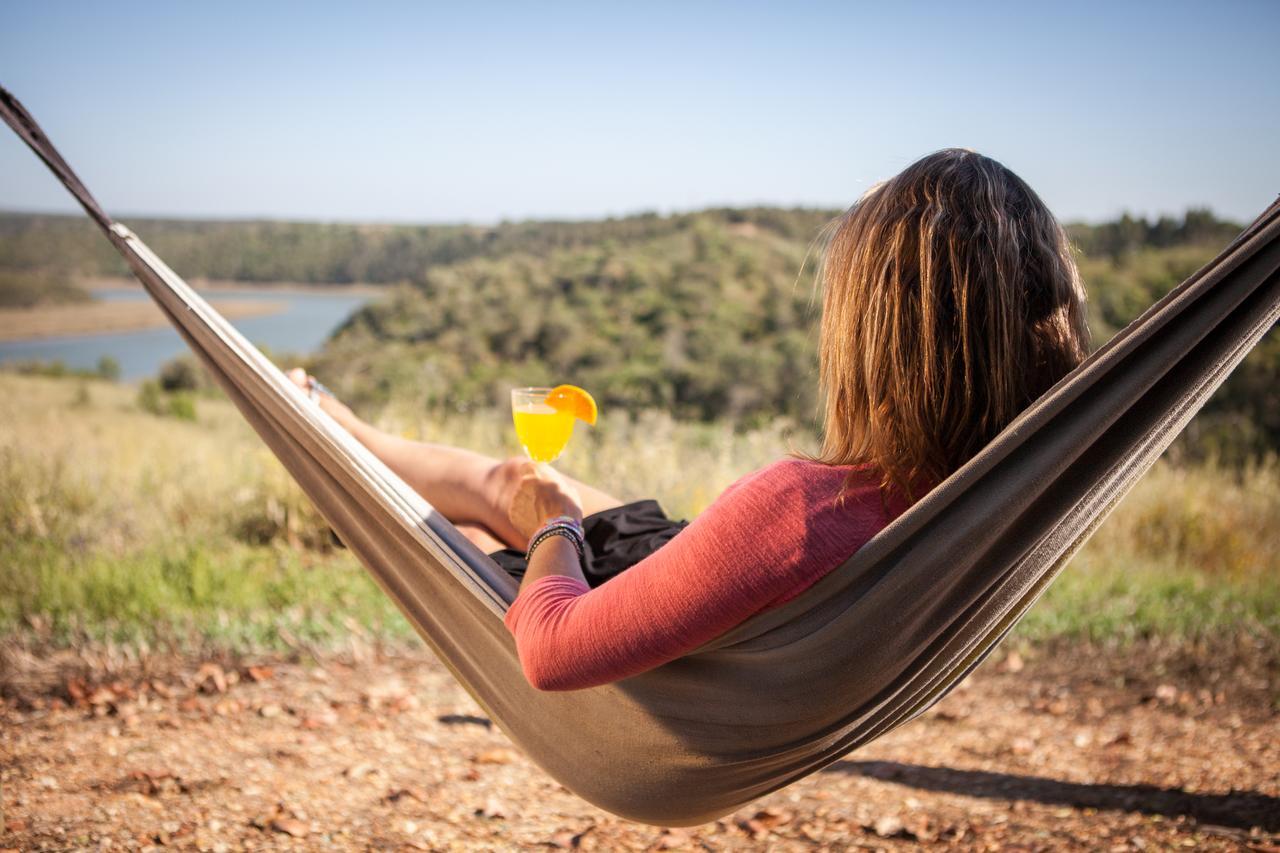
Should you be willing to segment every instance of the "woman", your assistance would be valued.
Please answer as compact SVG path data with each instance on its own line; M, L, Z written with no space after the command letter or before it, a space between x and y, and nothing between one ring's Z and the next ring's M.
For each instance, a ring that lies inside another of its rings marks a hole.
M678 658L756 614L795 597L841 563L916 500L981 449L1022 410L1079 363L1088 348L1083 292L1064 232L1033 190L1001 164L970 151L950 149L927 156L868 193L834 224L819 275L825 289L820 341L820 378L826 398L824 442L817 457L782 459L737 481L690 524L668 520L652 500L624 506L614 497L522 459L496 460L457 448L406 441L372 429L331 396L320 396L320 404L482 548L523 581L506 619L528 680L540 690L577 689L622 679ZM312 388L315 380L295 370L294 381Z

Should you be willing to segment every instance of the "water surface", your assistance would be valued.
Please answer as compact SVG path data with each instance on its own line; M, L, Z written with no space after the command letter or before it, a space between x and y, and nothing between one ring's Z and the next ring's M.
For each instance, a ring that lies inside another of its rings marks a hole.
M203 290L202 295L211 300L266 301L282 303L285 309L273 314L234 320L234 325L254 344L267 346L273 353L309 354L319 349L331 333L354 311L372 298L369 294L333 293L262 288ZM33 340L0 342L0 362L25 361L59 361L71 368L93 369L104 355L113 358L120 364L122 379L131 380L152 376L168 360L189 350L175 329L167 326L129 332L53 337ZM94 291L96 298L109 301L138 301L151 298L141 289L112 288Z

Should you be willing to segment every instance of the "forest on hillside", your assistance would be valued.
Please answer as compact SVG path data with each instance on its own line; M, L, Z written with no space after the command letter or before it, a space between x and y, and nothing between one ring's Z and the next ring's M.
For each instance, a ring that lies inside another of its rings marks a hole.
M499 258L514 255L546 256L558 251L646 242L688 229L694 222L709 217L730 222L752 223L790 240L809 240L837 211L763 208L713 210L669 216L648 213L620 218L577 222L527 221L490 226L358 224L275 221L210 221L163 219L130 219L125 223L184 277L252 283L296 282L321 285L359 283L386 284L418 281L427 269L475 258ZM90 221L78 216L0 213L0 270L40 271L53 275L80 277L129 275L127 267Z
M368 406L395 400L424 408L501 407L511 385L572 382L591 389L605 406L633 411L656 407L683 419L729 419L747 426L785 417L805 429L817 422L816 331L820 302L813 275L820 229L831 217L825 211L711 211L668 219L645 235L482 257L430 267L386 298L359 311L331 340L315 365L346 396ZM1104 225L1070 227L1090 297L1090 324L1099 345L1215 255L1240 228L1199 210L1153 221L1127 217ZM1236 462L1280 449L1280 339L1272 335L1248 357L1189 430L1179 450Z
M186 277L245 282L375 283L388 285L388 293L353 316L333 337L313 365L337 391L358 405L376 406L394 399L404 405L460 411L503 405L511 385L573 382L591 390L606 408L661 409L683 419L727 419L750 426L782 416L811 427L817 412L815 333L819 302L813 278L821 230L838 211L756 207L668 215L646 214L587 222L538 222L435 226L140 220L128 224ZM1089 292L1094 341L1099 344L1214 255L1241 227L1201 209L1153 220L1126 215L1110 223L1068 226ZM0 214L0 281L18 281L27 300L37 279L76 299L73 282L96 276L126 274L123 264L86 219L74 217ZM1189 447L1237 459L1280 448L1280 342L1272 334L1249 357L1190 430Z

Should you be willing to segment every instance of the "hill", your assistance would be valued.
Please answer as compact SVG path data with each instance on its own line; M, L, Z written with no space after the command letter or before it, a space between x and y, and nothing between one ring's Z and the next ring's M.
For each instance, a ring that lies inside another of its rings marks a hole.
M341 394L366 407L395 399L409 406L458 410L502 406L511 385L571 381L591 389L607 407L663 409L680 418L757 423L780 416L811 426L817 412L814 333L819 309L812 276L818 236L837 211L753 208L710 210L667 216L648 214L596 221L423 226L270 222L130 221L130 225L184 276L245 282L374 283L391 285L387 297L366 307L337 332L314 365ZM1090 297L1095 343L1100 343L1215 254L1240 228L1201 209L1148 221L1126 215L1110 223L1069 225ZM1255 350L1192 427L1186 447L1239 460L1280 446L1280 343L1272 337ZM0 214L0 271L60 280L126 272L109 247L83 218Z
M710 211L666 219L646 235L465 260L428 268L388 298L365 308L334 336L316 365L346 396L368 406L396 399L426 408L502 406L509 386L570 381L591 388L607 407L661 408L683 419L730 419L751 424L782 416L809 427L817 414L815 334L820 305L812 282L817 236L829 216L824 212ZM1192 210L1181 219L1135 220L1070 228L1090 297L1090 321L1098 345L1215 255L1240 227ZM1273 336L1250 355L1191 428L1180 448L1197 456L1217 455L1235 463L1280 447L1280 342Z
M667 217L652 213L621 218L581 222L529 221L491 226L356 224L314 222L153 219L126 219L127 224L175 269L189 279L201 278L249 283L299 282L312 284L393 283L418 280L428 268L476 258L499 258L514 254L535 255L608 243L629 244L654 239L679 230L701 213ZM0 213L0 270L53 270L82 277L129 275L127 267L88 220L82 216ZM836 212L760 208L722 211L730 219L761 223L794 239L805 239Z

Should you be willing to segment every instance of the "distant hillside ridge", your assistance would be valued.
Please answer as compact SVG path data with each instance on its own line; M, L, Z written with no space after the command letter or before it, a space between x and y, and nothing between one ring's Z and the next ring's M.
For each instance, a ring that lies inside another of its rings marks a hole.
M292 282L322 284L370 283L387 284L418 280L428 268L476 258L496 258L518 253L543 256L555 251L607 244L622 247L680 231L693 221L711 217L726 224L755 228L788 240L807 240L839 212L761 207L666 215L643 213L625 217L580 221L534 221L503 223L491 226L448 225L354 224L253 220L122 219L183 277L253 283ZM126 266L89 220L77 215L0 213L0 269L32 270L56 267L59 272L80 276L129 275Z
M691 213L664 215L645 213L618 218L578 221L527 221L485 226L316 223L269 220L126 219L126 223L185 277L247 282L392 283L417 280L428 267L480 257L495 258L519 252L542 256L551 252L610 242L619 247L680 231L694 221L707 220L757 229L787 240L809 242L840 210L754 207L710 209ZM56 268L60 272L83 276L128 275L127 268L89 220L82 216L0 212L0 269L21 270ZM1191 209L1181 217L1136 218L1126 214L1112 223L1067 225L1074 244L1086 255L1114 259L1142 248L1225 243L1241 226L1218 218L1206 209Z

